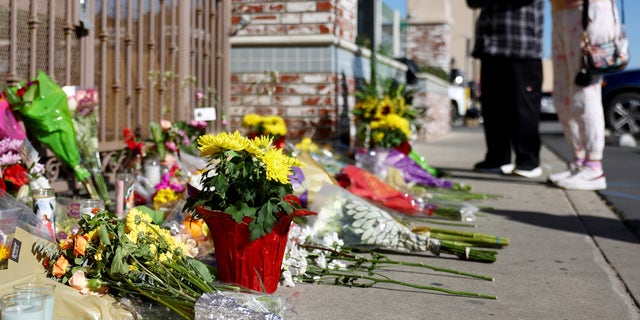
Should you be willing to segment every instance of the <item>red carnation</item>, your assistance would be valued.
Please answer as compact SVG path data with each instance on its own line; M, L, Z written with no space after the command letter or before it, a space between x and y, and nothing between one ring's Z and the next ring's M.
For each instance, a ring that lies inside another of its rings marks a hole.
M22 165L18 164L14 164L6 168L3 173L4 179L9 182L16 186L18 189L24 185L28 183L27 171Z

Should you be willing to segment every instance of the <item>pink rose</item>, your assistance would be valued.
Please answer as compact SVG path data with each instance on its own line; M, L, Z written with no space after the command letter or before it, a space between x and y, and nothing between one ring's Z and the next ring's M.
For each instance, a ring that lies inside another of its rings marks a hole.
M171 127L172 125L171 121L165 120L161 120L160 123L161 126L164 131L168 131Z

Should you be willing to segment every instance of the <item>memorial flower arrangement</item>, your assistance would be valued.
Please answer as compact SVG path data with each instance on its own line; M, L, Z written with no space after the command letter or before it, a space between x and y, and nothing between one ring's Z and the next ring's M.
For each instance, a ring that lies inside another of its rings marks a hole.
M411 134L411 130L409 120L394 113L392 113L382 116L378 119L371 122L370 127L371 142L373 147L390 148L394 148L407 141Z
M181 180L182 173L177 165L174 165L169 171L163 174L160 182L155 187L155 192L153 195L153 206L155 210L168 205L174 205L180 200L184 198L185 185Z
M366 149L378 147L390 148L394 148L406 142L411 135L412 122L416 119L418 111L407 102L404 85L398 85L396 81L392 78L382 80L379 87L377 80L364 85L363 89L355 93L357 101L352 112L355 118L357 145Z
M169 308L185 319L193 319L195 303L203 294L223 290L233 290L237 288L214 283L214 276L210 267L198 260L187 255L189 247L177 237L173 237L169 231L153 223L150 216L133 207L128 213L125 219L119 219L107 211L95 212L95 216L84 215L79 222L80 227L77 233L56 245L47 242L37 243L35 249L42 254L42 261L50 277L79 290L82 294L136 294L157 302Z
M290 233L282 269L282 284L289 287L294 287L296 283L306 283L325 284L355 287L372 287L377 284L384 283L454 295L488 299L496 299L495 296L478 293L448 289L440 286L429 286L392 279L380 272L392 265L401 265L414 268L429 269L440 272L459 275L471 278L492 281L493 277L463 272L422 263L414 263L389 259L386 255L373 251L366 251L358 250L357 254L352 247L347 246L336 232L319 237L309 225L300 225L293 223Z
M229 215L238 223L242 223L243 218L250 218L249 228L252 240L259 238L265 234L270 232L278 220L278 213L292 214L297 208L295 201L288 201L287 196L291 195L293 190L289 178L292 173L292 167L303 165L300 161L286 154L280 149L273 146L273 138L268 136L259 136L251 140L236 131L232 133L224 132L216 134L206 134L198 137L198 148L202 157L208 160L207 167L201 172L199 182L194 179L191 183L197 191L186 200L185 208L194 211L196 206L200 206L224 212Z
M13 110L18 112L28 131L47 147L64 163L72 169L77 180L83 184L91 198L99 198L90 173L81 162L73 121L68 105L66 93L46 73L39 71L34 81L23 81L17 85L3 89Z
M99 196L104 202L106 207L110 207L112 202L107 185L102 172L102 167L99 149L98 128L99 122L98 97L98 93L96 89L83 89L72 86L67 86L62 89L67 93L68 106L72 116L78 148L82 161L89 170Z
M277 148L282 148L284 145L284 138L287 133L287 129L286 124L283 118L277 115L263 116L253 113L244 115L242 122L242 127L249 129L247 134L249 138L254 138L263 135L273 138L274 144Z
M6 137L0 140L0 189L14 196L18 195L23 187L42 188L49 188L50 184L45 175L44 165L38 162L39 158L36 152L27 140L20 140ZM30 154L30 159L31 163L25 163L22 158L21 154L24 148L24 154Z

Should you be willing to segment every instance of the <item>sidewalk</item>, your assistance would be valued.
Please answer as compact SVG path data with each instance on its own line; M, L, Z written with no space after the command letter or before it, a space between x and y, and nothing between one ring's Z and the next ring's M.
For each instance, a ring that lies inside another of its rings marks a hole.
M496 263L488 264L465 261L449 256L435 257L431 255L389 255L394 258L495 277L493 282L478 280L426 270L419 270L400 267L389 267L386 273L395 279L456 290L474 292L498 296L498 300L491 300L452 296L388 285L378 285L373 288L351 288L328 285L299 284L292 288L280 287L275 293L291 297L291 310L286 319L492 319L497 320L528 319L625 319L640 320L640 242L622 224L615 214L604 204L595 192L581 191L565 191L545 184L546 174L541 178L531 179L471 172L472 165L483 157L485 150L481 129L462 128L434 142L414 144L414 148L424 156L431 165L449 173L451 181L469 183L475 192L502 195L497 199L472 202L477 205L490 208L485 216L478 217L476 231L509 237L510 246L500 249ZM554 173L566 165L544 147L540 157L545 168Z

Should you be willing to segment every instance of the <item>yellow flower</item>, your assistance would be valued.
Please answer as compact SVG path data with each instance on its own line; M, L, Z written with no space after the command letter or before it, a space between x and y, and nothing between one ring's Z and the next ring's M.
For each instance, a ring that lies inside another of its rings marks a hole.
M163 188L158 190L153 198L153 201L154 207L157 211L163 204L177 202L180 198L180 194L175 192L175 191L170 188Z
M279 116L271 115L273 116L268 116L263 118L263 125L267 133L273 135L277 135L282 136L286 135L287 131L286 124L283 118Z
M265 153L262 158L263 162L265 163L266 169L267 179L270 180L277 181L283 184L287 184L290 183L289 178L290 173L291 175L291 166L302 166L302 162L294 158L288 156L283 153L282 149L270 148Z
M97 261L102 261L103 255L103 253L106 247L102 244L101 244L96 251L94 255L94 259Z
M96 240L99 236L100 228L99 226L90 231L86 234L89 241Z
M262 121L262 116L259 115L254 113L249 113L244 116L242 120L242 126L248 128L253 127L259 125Z
M316 152L318 151L318 145L313 142L311 138L307 137L304 137L300 142L295 144L296 149L303 151Z
M263 150L265 150L270 146L273 144L273 137L270 136L260 135L253 139L254 145Z
M10 253L7 247L3 244L1 244L0 247L0 261L8 260Z
M249 139L241 135L239 131L235 131L234 133L223 132L215 135L209 134L202 135L198 139L198 148L201 152L201 156L204 157L210 156L219 152L229 150L240 151L244 150L252 154L260 155L261 150Z
M384 133L382 132L378 132L376 133L375 133L373 137L375 143L376 142L380 142L384 137Z

